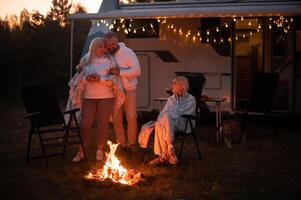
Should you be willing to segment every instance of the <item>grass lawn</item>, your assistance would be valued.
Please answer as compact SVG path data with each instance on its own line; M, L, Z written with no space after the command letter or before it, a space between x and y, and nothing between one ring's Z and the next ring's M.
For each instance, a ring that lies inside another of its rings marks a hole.
M184 147L182 158L178 166L169 166L151 167L143 164L139 158L138 153L133 155L120 157L125 167L135 169L143 173L146 177L146 183L130 187L117 184L106 187L96 184L91 184L83 179L89 170L100 167L101 163L95 162L95 153L96 147L94 141L89 148L89 161L80 163L72 163L71 160L77 150L76 146L67 149L66 158L57 157L49 158L51 168L47 170L43 160L34 160L25 165L25 159L29 122L23 118L24 112L23 108L16 108L0 105L0 171L1 175L0 194L0 199L138 199L184 199L301 199L301 141L300 128L278 123L276 125L278 136L267 134L250 134L247 143L234 145L232 149L228 149L224 145L215 143L214 123L197 129L198 138L202 152L203 160L199 161L192 140L188 140ZM39 152L39 144L36 139L33 144L33 152ZM152 151L150 143L147 155L147 160L153 158ZM96 136L92 135L92 142ZM115 140L112 134L111 139Z

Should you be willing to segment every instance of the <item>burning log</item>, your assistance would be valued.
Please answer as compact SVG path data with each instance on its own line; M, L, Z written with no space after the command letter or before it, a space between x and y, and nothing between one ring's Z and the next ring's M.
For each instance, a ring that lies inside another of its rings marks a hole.
M102 170L99 170L93 173L92 172L88 173L85 177L86 180L91 181L100 181L106 184L104 185L109 187L110 183L108 182L115 183L119 183L127 185L132 185L136 184L141 181L144 181L143 174L139 173L132 169L128 170L121 165L119 160L118 159L115 154L118 144L114 144L110 141L108 141L108 144L110 148L110 152L106 154L106 161Z

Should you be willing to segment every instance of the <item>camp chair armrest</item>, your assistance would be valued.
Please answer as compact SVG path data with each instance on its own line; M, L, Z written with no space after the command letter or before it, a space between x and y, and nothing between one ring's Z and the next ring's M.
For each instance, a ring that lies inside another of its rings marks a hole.
M24 117L26 118L30 118L30 119L40 116L40 112L33 112L35 113L30 113L25 115Z
M197 118L193 115L189 114L184 114L180 116L184 117L183 118L191 120L191 119L194 120Z
M73 108L75 109L68 110L63 113L65 115L66 114L70 114L75 113L81 110L78 108Z

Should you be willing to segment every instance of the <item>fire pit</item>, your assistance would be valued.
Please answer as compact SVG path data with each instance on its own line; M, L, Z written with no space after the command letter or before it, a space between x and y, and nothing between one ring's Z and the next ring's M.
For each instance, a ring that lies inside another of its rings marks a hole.
M115 152L119 144L115 144L108 140L108 144L110 148L110 152L106 154L106 160L103 169L96 170L98 171L88 173L85 177L86 180L91 181L100 181L106 183L118 183L126 185L130 185L130 186L138 183L139 182L144 181L142 172L141 174L132 169L128 170L121 165L119 159L116 157Z

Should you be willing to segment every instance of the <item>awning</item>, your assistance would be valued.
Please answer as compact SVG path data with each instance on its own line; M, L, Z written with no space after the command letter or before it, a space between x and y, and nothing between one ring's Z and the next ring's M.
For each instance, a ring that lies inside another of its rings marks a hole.
M122 6L118 9L100 13L78 14L73 14L68 16L68 20L92 20L101 19L124 18L169 18L183 18L206 17L224 17L247 16L254 16L258 17L263 16L278 16L276 15L292 16L301 15L301 1L294 1L292 2L280 2L274 3L268 2L260 3L262 2L250 3L224 3L190 4L180 5L154 6L150 5L146 6Z

